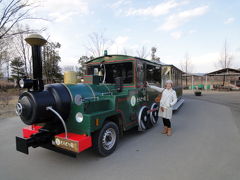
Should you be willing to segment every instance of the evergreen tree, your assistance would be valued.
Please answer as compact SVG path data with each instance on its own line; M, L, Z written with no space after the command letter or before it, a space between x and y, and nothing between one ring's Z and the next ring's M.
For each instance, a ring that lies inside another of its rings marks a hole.
M50 42L51 43L47 43L43 48L43 73L45 80L46 78L47 83L53 83L62 81L63 77L59 63L61 60L61 56L60 58L58 50L61 46L61 44L60 43L56 43Z
M11 62L10 67L11 65L11 70L12 78L16 79L18 80L24 76L25 76L24 67L24 62L21 61L21 58L17 57L18 58L14 58Z
M89 56L81 56L78 61L79 66L80 65L78 74L79 76L83 76L85 72L86 68L85 70L86 66L85 68L85 63L90 60L93 59L93 56L87 57Z

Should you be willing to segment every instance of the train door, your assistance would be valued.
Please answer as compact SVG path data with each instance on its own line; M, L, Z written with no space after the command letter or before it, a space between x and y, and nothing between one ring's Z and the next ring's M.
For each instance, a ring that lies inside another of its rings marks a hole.
M144 83L144 72L143 65L142 61L140 61L136 60L133 65L133 69L134 77L133 75L134 83L134 88L127 88L127 93L128 91L127 97L124 95L118 99L118 110L121 111L122 115L123 113L125 118L124 123L124 129L129 129L137 125L138 123L138 115L140 110L143 105L145 96L144 93L144 88L145 90Z
M161 69L160 65L154 64L146 64L145 71L145 81L147 81L147 82L156 86L161 87ZM147 96L150 103L154 102L154 100L156 96L158 93L156 91L149 88L147 90Z
M147 90L145 82L146 81L145 76L145 70L146 65L144 61L142 60L138 60L136 63L136 82L137 100L137 113L138 129L141 131L146 129L150 127L150 123L149 108L148 104L149 100L147 94Z
M138 95L137 99L137 103L139 106L140 107L145 104L146 99L147 101L146 92L146 88L144 74L144 66L145 66L143 61L139 60L135 63L137 64L136 71L137 76L136 77L136 86Z

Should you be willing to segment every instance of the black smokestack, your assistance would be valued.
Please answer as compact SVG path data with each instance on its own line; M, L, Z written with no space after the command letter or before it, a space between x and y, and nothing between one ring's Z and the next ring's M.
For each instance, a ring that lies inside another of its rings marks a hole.
M44 87L42 77L42 64L41 51L41 47L47 42L41 35L37 34L32 34L25 39L27 43L31 45L32 49L32 55L33 73L33 90L36 91L42 91Z
M33 47L32 45L32 52L33 68L33 78L36 79L40 79L38 80L42 79L42 66L41 51L41 47L39 46L34 45Z

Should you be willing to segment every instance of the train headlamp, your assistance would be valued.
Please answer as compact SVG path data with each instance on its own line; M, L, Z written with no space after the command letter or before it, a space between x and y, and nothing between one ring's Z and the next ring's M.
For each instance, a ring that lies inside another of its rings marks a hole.
M19 84L20 88L24 88L24 79L21 79L19 82Z
M33 80L31 79L21 79L19 82L20 89L21 88L28 88L28 89L32 88L33 84Z
M83 121L83 117L82 113L78 112L75 117L77 122L80 123Z

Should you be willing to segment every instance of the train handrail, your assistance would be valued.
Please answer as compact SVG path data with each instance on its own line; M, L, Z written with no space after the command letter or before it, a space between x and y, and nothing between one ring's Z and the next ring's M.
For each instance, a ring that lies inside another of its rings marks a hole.
M67 129L65 122L59 113L56 111L50 106L46 107L46 110L50 110L51 111L59 118L63 125L65 133L65 137L67 140L68 136Z

